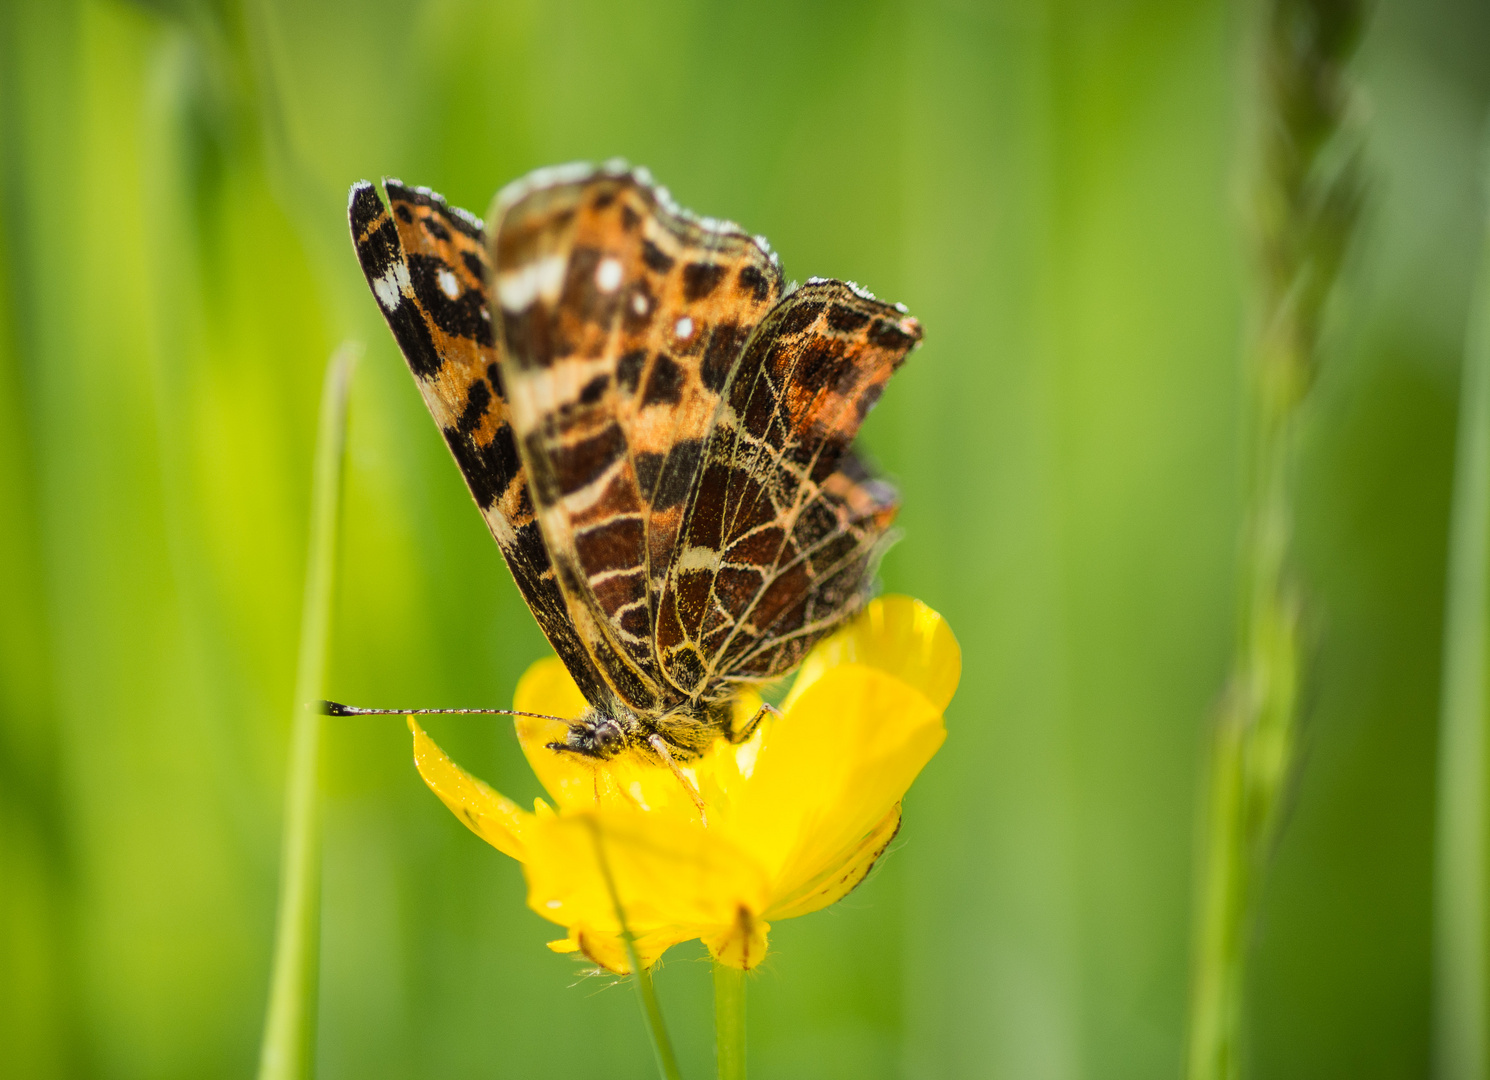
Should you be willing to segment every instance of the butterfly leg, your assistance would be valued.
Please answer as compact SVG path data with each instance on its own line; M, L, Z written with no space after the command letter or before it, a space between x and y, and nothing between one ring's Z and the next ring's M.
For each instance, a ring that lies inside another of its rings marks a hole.
M690 796L700 814L702 824L707 827L707 815L706 808L698 789L678 765L660 735L654 734L649 737L648 742L651 747L663 760Z
M748 723L740 732L734 734L729 738L732 744L739 745L749 740L755 733L762 719L768 714L777 718L783 715L780 709L769 703L763 702L760 708Z

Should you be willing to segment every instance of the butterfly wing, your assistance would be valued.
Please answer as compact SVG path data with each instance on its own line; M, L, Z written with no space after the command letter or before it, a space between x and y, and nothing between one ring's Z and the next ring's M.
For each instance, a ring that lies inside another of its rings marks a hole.
M813 280L781 301L758 326L728 381L718 417L704 448L702 469L658 606L657 641L670 681L696 693L737 680L769 678L789 671L815 642L853 613L865 598L898 503L890 485L874 480L849 448L861 422L909 351L919 343L922 328L901 308L876 300L844 282Z
M612 700L608 684L598 674L571 623L533 511L525 471L515 444L497 358L498 349L486 296L487 254L481 222L428 190L385 181L390 206L385 207L373 185L363 182L353 186L349 200L349 218L356 252L370 286L424 398L523 595L540 626L588 700L602 708Z
M685 689L670 681L655 648L656 606L720 396L751 332L781 293L780 272L766 244L731 225L696 219L679 210L642 172L581 168L543 171L506 188L496 201L489 233L503 344L500 363L521 459L528 471L538 515L576 631L621 699L637 712L657 712L686 701Z

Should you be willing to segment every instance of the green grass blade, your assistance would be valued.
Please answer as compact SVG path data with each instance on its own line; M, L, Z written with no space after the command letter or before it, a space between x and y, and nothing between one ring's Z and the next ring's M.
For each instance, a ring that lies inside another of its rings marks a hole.
M681 1075L674 1050L664 1022L650 972L640 964L634 938L629 927L614 876L605 853L598 826L592 824L592 833L596 849L597 863L601 871L617 916L621 934L641 1009L662 1080L681 1080Z
M1242 1005L1248 938L1295 756L1303 658L1298 635L1303 604L1292 557L1293 482L1298 426L1322 359L1321 327L1358 219L1362 195L1359 116L1347 67L1361 31L1362 8L1349 0L1267 0L1260 6L1253 74L1257 96L1251 183L1257 334L1249 346L1249 467L1239 571L1237 650L1210 749L1202 872L1198 877L1187 1068L1189 1080L1233 1080L1241 1074Z
M1434 934L1434 1075L1441 1080L1482 1080L1486 1075L1486 917L1485 845L1487 614L1487 560L1490 556L1490 239L1487 235L1464 361L1447 580L1436 843Z
M286 794L279 906L270 993L258 1073L260 1080L303 1080L313 1075L318 975L320 880L320 832L318 786L319 715L311 704L323 696L338 515L345 444L348 392L360 346L347 342L336 351L327 366L318 425L308 558L295 689L294 714Z
M671 1042L661 1012L650 970L640 966L633 939L629 931L623 929L623 936L629 961L633 969L632 977L637 989L639 1000L660 1074L663 1080L681 1080L681 1074Z

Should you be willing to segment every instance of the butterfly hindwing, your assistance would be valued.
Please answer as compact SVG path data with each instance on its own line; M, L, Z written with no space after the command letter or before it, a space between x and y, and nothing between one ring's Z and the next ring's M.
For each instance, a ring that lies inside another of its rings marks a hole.
M733 226L692 219L641 175L614 169L539 174L499 195L491 229L493 293L501 309L502 369L521 456L530 476L538 516L578 633L621 698L634 709L658 713L687 700L686 689L671 681L656 652L654 627L658 600L721 395L751 332L782 291L779 269L765 244Z
M500 375L492 316L486 298L487 256L481 222L428 190L385 181L389 204L386 208L372 184L361 182L350 191L349 218L358 257L367 279L433 417L439 427L523 595L540 626L589 699L603 704L610 696L572 627L532 506L526 476L513 436Z
M921 327L901 309L874 299L842 282L813 280L781 301L757 328L727 384L718 418L705 445L703 465L659 606L657 644L671 681L692 690L715 683L773 677L792 668L816 640L840 624L863 601L898 502L892 488L872 478L847 448L892 373L920 340Z

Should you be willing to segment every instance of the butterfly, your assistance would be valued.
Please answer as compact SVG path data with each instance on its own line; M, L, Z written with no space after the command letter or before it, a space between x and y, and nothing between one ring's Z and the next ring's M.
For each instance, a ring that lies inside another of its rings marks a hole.
M351 188L348 212L356 253L373 294L528 607L590 706L553 749L600 760L628 752L672 765L693 759L722 735L739 740L750 732L733 730L733 699L742 687L781 677L865 603L899 503L893 487L872 475L850 446L859 426L923 331L903 306L881 302L851 282L819 279L788 287L768 242L735 226L681 210L645 170L614 163L541 169L501 189L484 224L429 190L385 179L386 203L366 180Z

